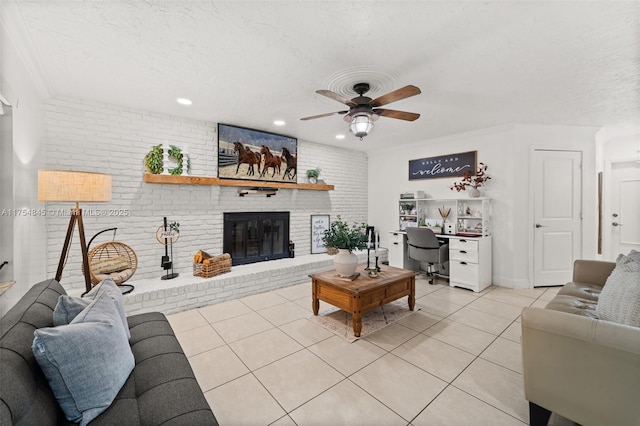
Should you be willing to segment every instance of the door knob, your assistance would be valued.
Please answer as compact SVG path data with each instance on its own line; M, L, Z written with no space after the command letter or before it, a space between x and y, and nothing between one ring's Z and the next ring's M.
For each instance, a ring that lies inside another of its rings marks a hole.
M617 222L613 222L612 225L612 226L616 227L618 226L622 226L622 224Z
M538 228L545 227L547 226L541 225L537 223L536 225L535 223L535 227Z

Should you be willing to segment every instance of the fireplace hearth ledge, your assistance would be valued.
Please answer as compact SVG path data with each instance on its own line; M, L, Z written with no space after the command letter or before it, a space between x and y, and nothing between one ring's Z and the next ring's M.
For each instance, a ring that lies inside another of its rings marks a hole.
M170 314L201 307L304 283L310 281L309 275L333 269L333 256L325 254L313 254L244 265L234 266L230 272L210 278L202 278L191 275L191 270L176 269L180 276L171 280L160 280L160 273L157 278L129 280L135 287L134 292L124 295L125 307L127 315L156 311ZM84 289L66 289L70 295L79 297ZM366 262L366 251L356 252L359 262ZM379 262L387 260L388 254L386 249L381 248Z

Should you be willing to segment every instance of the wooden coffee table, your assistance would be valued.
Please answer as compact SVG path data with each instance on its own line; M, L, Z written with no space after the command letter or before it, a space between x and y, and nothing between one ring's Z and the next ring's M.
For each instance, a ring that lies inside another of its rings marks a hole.
M362 315L378 307L408 295L408 305L410 310L414 311L415 301L415 280L416 272L388 266L382 266L381 271L376 278L370 278L364 270L366 264L359 264L357 270L361 274L353 281L339 277L335 270L312 275L312 306L314 315L318 315L320 299L321 300L352 314L354 335L359 338L362 328Z

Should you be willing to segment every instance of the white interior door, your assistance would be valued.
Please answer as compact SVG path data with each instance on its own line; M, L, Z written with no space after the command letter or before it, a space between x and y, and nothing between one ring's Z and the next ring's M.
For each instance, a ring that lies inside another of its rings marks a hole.
M581 256L581 220L582 216L581 205L582 178L581 173L581 152L536 150L533 155L534 215L534 286L561 285L571 280L574 260Z
M619 254L626 254L633 249L640 251L640 161L627 161L611 163L611 184L606 186L611 189L611 212L609 217L605 217L603 223L603 232L610 232L611 248L606 254L608 260L614 261Z

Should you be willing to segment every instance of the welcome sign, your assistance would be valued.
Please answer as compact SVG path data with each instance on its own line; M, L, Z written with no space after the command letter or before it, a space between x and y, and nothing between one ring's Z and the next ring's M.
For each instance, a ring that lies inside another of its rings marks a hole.
M477 164L477 151L471 151L462 153L450 154L442 156L418 159L409 161L409 180L438 178L461 177L467 172L474 175Z

